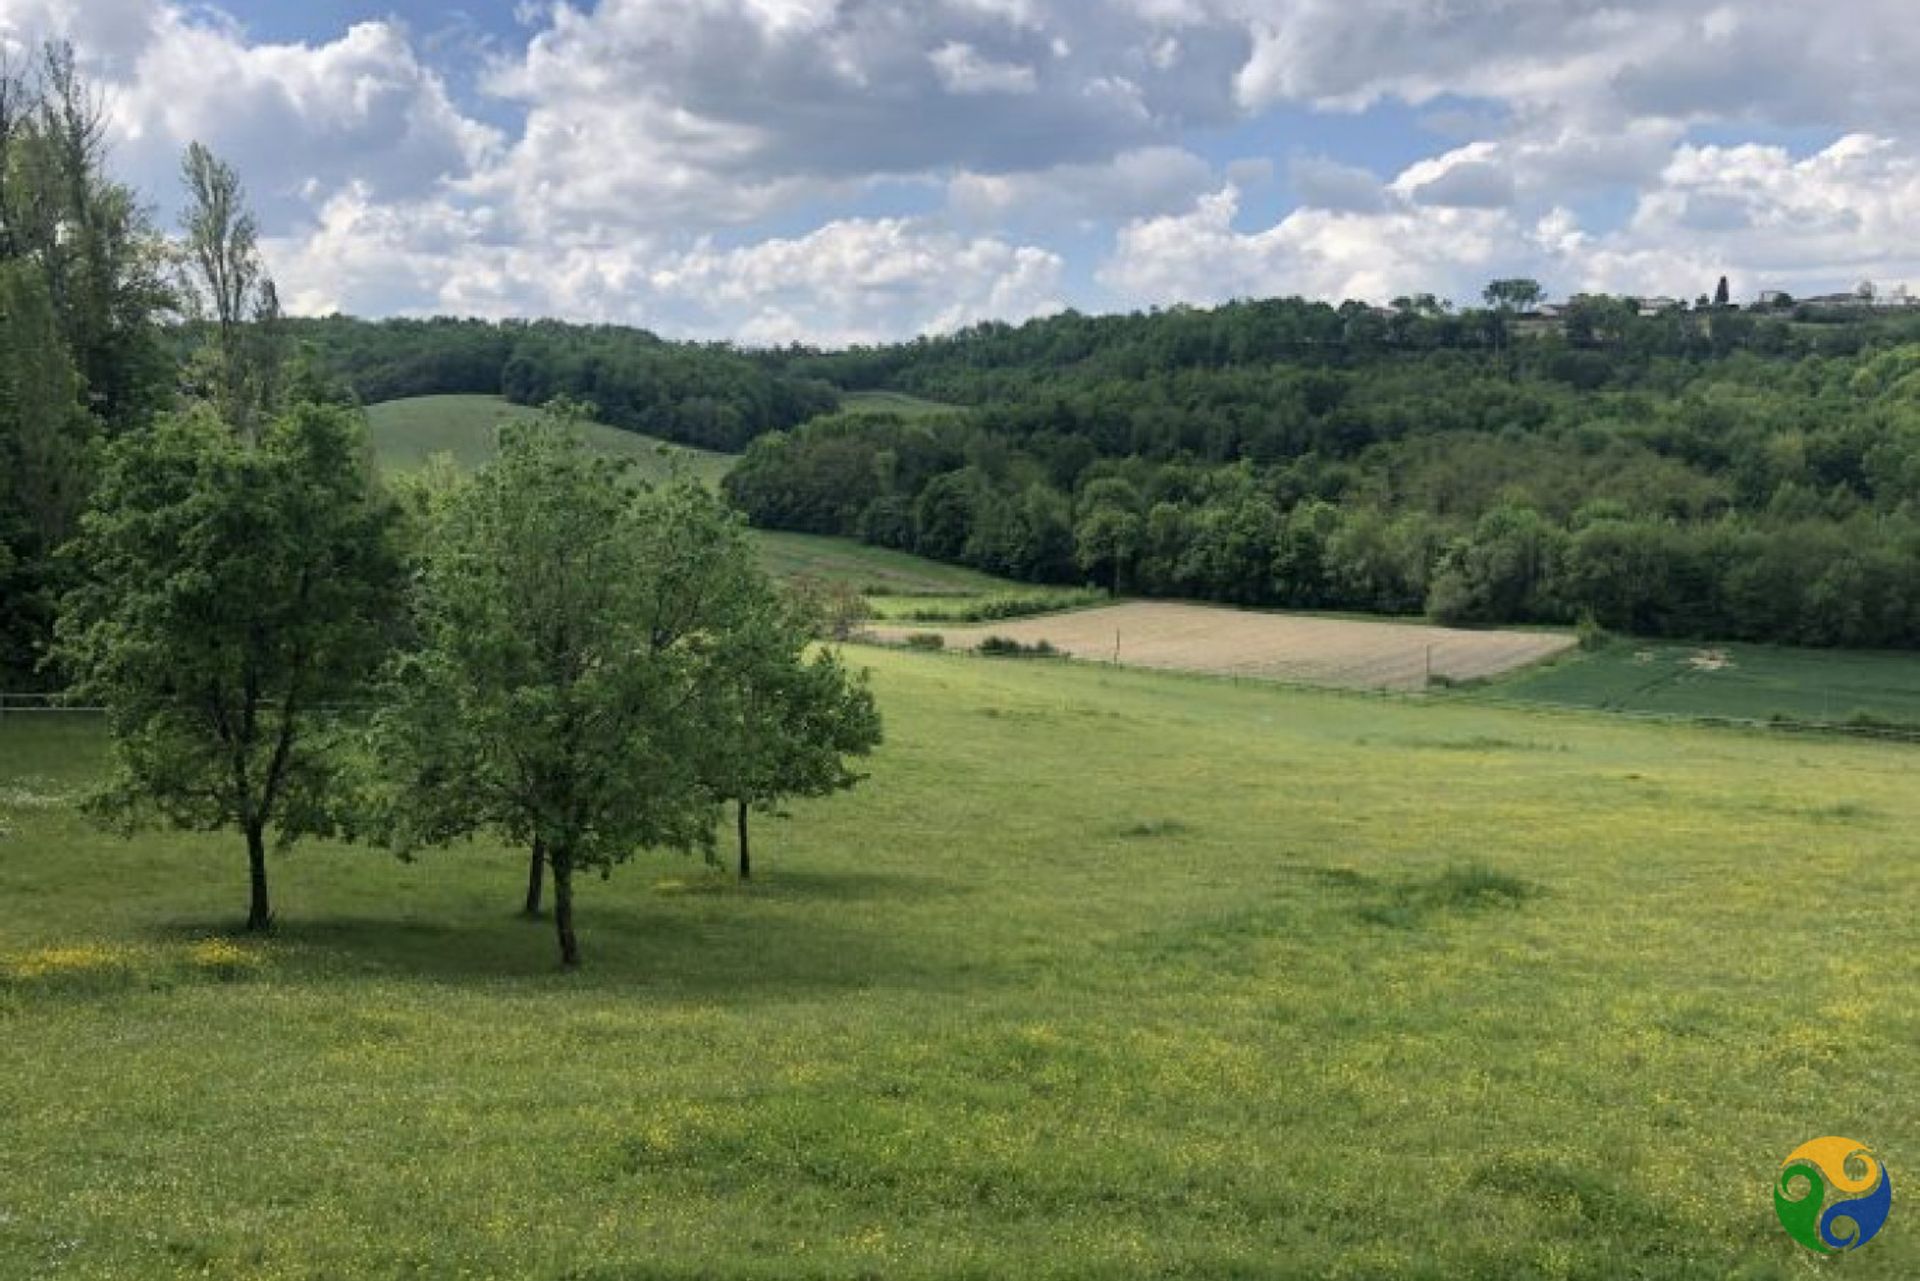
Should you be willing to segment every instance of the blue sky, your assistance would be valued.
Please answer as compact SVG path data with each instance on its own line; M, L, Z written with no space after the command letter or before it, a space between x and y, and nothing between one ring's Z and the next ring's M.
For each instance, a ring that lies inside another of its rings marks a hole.
M270 264L293 307L375 314L561 315L755 343L872 341L1069 308L1112 310L1278 294L1382 300L1417 291L1468 301L1493 276L1536 275L1555 296L1585 290L1696 295L1726 273L1738 294L1920 284L1920 77L1920 31L1903 0L1859 0L1822 8L1779 0L1173 0L588 0L460 5L344 0L0 0L0 43L69 38L111 102L115 165L169 218L179 150L200 138L240 167L263 218Z

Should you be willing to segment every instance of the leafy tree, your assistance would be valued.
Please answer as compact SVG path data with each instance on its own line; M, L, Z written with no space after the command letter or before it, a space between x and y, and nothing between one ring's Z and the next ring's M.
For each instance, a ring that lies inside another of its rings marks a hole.
M1119 478L1105 477L1090 482L1081 495L1075 529L1075 558L1079 567L1098 578L1104 577L1112 591L1118 596L1127 569L1138 555L1145 530L1139 493L1131 484Z
M89 483L87 450L97 425L80 404L79 383L41 274L21 262L0 262L0 561L5 567L0 589L0 675L25 683L34 681L39 654L49 636L60 575L51 554L71 535Z
M1438 622L1472 624L1513 620L1552 618L1554 611L1550 595L1565 537L1530 508L1503 506L1486 513L1468 538L1462 539L1449 551L1433 581L1428 608Z
M51 44L34 63L14 61L0 51L0 540L9 569L0 598L0 683L31 685L46 675L36 668L50 639L54 603L65 584L54 551L72 532L95 471L93 446L101 437L140 424L163 396L172 375L161 357L154 316L168 302L157 273L163 250L129 191L104 177L104 107L78 76L70 48Z
M1508 278L1491 281L1483 291L1483 298L1489 307L1501 311L1529 311L1543 298L1543 291L1538 281L1528 278Z
M370 476L363 425L340 409L305 406L268 424L253 445L205 409L176 415L115 442L70 556L84 577L65 599L57 657L74 678L73 694L107 706L116 768L95 809L128 828L153 822L191 830L237 829L245 836L251 891L247 928L265 930L272 922L266 867L267 833L284 846L303 835L333 832L341 824L340 727L384 654L401 593L392 508Z
M396 659L386 678L389 705L376 723L375 750L391 780L384 827L402 855L488 829L533 848L552 876L555 929L563 965L581 960L572 907L576 872L610 870L643 847L694 848L712 842L713 801L699 777L702 691L719 640L749 611L754 583L752 553L736 523L696 482L682 480L658 491L634 489L621 463L591 452L564 411L502 428L498 457L446 501L434 524L413 605L419 648Z
M756 605L718 643L703 698L705 777L714 797L734 805L740 880L750 880L749 809L774 810L784 798L821 796L852 787L864 777L850 769L847 758L867 755L881 740L881 721L863 674L854 677L831 648L807 651L821 624L804 598L780 597L764 582L755 586Z

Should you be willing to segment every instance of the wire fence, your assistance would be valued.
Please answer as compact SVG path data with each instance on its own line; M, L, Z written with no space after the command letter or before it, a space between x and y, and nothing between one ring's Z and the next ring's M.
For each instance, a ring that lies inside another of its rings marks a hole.
M1707 713L1668 712L1515 699L1475 691L1362 688L1330 686L1280 679L1153 668L1130 669L1265 687L1424 703L1445 703L1553 715L1614 717L1650 723L1701 726L1804 735L1837 736L1906 743L1920 743L1920 726L1765 718L1747 718ZM103 714L108 708L70 702L58 693L0 693L0 717L28 714ZM322 710L365 710L365 704L349 708L331 706Z
M21 694L0 692L0 718L12 714L39 713L103 713L106 709L100 706L88 705L67 702L60 694Z
M1920 727L1869 722L1798 720L1781 717L1752 718L1713 713L1674 712L1508 698L1471 687L1378 687L1330 685L1283 678L1130 664L1103 659L1075 659L1065 656L1014 659L982 656L969 650L934 651L927 657L946 657L962 661L1048 661L1071 662L1216 684L1223 683L1345 697L1436 706L1481 707L1555 716L1620 718L1640 722L1814 736L1854 738L1903 743L1920 743ZM878 648L901 649L909 648L892 642L868 640Z

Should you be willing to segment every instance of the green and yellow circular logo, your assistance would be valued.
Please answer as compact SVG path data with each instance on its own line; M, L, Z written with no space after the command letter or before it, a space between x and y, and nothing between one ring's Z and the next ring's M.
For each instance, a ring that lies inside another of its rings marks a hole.
M1781 1167L1774 1186L1774 1208L1785 1230L1802 1245L1821 1254L1854 1250L1869 1241L1882 1229L1892 1206L1891 1172L1862 1144L1848 1138L1830 1136L1807 1141L1789 1154Z

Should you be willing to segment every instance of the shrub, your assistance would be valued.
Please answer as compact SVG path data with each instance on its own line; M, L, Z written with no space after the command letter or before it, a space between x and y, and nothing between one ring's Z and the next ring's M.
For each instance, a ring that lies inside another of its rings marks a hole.
M1062 652L1043 639L1027 645L1015 639L996 635L984 638L976 648L981 655L1000 657L1056 657Z
M1583 651L1594 652L1605 648L1612 640L1611 634L1599 623L1590 609L1582 609L1576 624L1576 633L1578 648Z
M933 632L915 632L907 635L903 641L908 648L929 651L938 651L944 648L945 641L941 634Z
M1003 594L961 601L948 605L923 606L901 613L899 617L911 621L979 622L998 621L1089 606L1104 603L1107 594L1097 589L1083 588L1063 591Z

